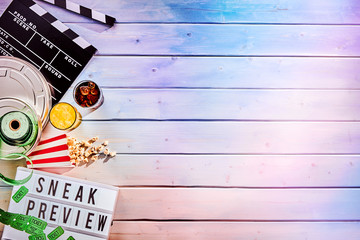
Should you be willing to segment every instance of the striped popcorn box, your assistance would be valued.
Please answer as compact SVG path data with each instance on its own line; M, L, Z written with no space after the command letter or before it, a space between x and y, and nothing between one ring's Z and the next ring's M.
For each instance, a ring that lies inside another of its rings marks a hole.
M32 160L34 169L35 168L61 167L73 167L72 163L71 165L69 154L67 142L67 138L66 134L62 134L55 137L50 138L40 141L38 145L30 155L29 153L29 158ZM28 168L32 168L30 163L28 160L27 164Z

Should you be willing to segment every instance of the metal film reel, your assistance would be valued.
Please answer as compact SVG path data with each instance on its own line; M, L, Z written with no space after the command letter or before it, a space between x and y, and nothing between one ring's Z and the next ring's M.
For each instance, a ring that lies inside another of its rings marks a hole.
M39 70L29 63L18 58L5 56L0 56L0 98L11 97L17 98L22 100L33 107L41 120L42 126L44 127L48 120L48 116L51 106L51 91L45 78Z

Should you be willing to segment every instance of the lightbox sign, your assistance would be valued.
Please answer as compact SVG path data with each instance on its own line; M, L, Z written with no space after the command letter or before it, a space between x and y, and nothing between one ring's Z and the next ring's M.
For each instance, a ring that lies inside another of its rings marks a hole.
M118 192L118 188L111 186L96 183L35 170L33 176L24 186L29 190L25 197L18 203L11 199L8 211L14 213L18 213L32 216L46 221L48 224L44 232L46 235L59 226L64 229L64 233L58 240L67 239L71 236L77 239L84 239L95 240L108 238L110 228L117 199ZM6 226L3 235L3 239L28 239L28 234ZM31 170L19 167L17 170L16 179L22 179L29 175ZM14 187L12 194L13 196L20 187Z

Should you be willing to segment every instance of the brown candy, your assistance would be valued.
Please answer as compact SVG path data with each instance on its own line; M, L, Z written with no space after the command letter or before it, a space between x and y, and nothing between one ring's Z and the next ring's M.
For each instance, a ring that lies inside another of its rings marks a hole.
M84 96L88 95L90 91L90 88L86 86L82 86L78 89L80 89L80 93Z

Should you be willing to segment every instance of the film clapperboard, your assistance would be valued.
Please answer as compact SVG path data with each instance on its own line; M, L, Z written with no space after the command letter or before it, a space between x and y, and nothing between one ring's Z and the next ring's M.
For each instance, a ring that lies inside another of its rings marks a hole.
M52 95L53 103L57 103L84 68L90 60L97 50L84 39L74 32L48 12L31 0L13 0L0 18L0 54L6 56L12 56L20 58L31 63L44 74L52 90ZM110 25L114 25L115 19L109 16L65 0L43 0L79 14Z
M28 191L24 197L17 203L11 197L8 211L12 213L18 213L32 216L48 222L44 232L47 235L55 229L61 227L65 232L56 240L63 240L72 239L70 236L77 240L101 240L108 239L111 224L118 195L118 188L111 186L45 172L34 170L34 173L30 181L23 185ZM13 240L28 239L29 235L26 231L20 231L11 227L6 225L3 233L2 240ZM18 167L16 175L16 179L22 179L30 174L31 170L26 168ZM14 196L21 186L14 186L12 196Z

